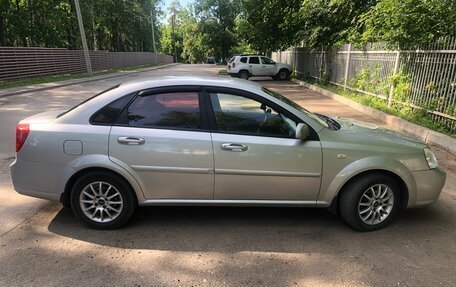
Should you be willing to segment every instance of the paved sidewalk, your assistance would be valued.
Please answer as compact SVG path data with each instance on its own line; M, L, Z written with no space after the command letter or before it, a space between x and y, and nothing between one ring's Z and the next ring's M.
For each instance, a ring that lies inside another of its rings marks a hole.
M106 74L91 77L87 77L75 79L60 81L46 83L7 89L0 90L0 98L10 96L21 94L29 92L40 91L61 87L73 85L82 83L86 83L91 82L119 77L128 76L150 71L169 67L178 64L166 64L143 69L132 70L128 71L124 71Z

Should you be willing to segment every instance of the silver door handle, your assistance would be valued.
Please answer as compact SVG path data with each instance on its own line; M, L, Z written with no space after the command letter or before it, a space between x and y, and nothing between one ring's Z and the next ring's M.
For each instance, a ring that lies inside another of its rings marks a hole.
M119 137L117 141L118 141L119 144L134 145L141 145L145 143L145 140L141 138L131 137Z
M229 143L225 143L221 144L221 149L224 150L238 152L240 152L248 150L248 146L243 144Z

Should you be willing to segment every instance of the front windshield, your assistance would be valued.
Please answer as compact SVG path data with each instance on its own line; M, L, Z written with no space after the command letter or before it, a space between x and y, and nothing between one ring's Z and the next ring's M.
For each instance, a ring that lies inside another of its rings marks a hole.
M307 110L296 103L276 92L263 87L262 90L265 92L269 95L291 106L316 121L322 125L327 128L330 128L327 122L315 114Z

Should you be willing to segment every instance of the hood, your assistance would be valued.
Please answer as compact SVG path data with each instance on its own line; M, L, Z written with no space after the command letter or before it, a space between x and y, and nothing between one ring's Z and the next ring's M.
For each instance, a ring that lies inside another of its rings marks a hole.
M336 120L341 126L341 131L349 132L360 135L363 139L367 140L371 139L377 143L383 143L402 144L415 146L420 148L424 148L425 144L420 140L396 131L381 127L377 125L369 123L351 119L337 117Z

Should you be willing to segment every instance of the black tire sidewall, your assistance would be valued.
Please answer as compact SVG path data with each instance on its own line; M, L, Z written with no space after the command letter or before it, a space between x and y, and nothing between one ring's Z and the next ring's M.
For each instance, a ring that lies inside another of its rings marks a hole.
M239 78L243 79L248 80L249 76L249 73L248 72L243 70L244 71L240 71L239 74ZM246 75L246 77L243 77L243 75Z
M357 230L364 231L372 231L380 229L389 224L395 217L400 208L401 202L400 192L398 184L391 177L380 174L372 174L365 177L357 179L351 183L344 189L340 199L340 212L343 219L350 225ZM391 212L385 220L375 225L371 225L364 223L359 215L358 208L359 202L364 192L370 187L377 184L386 184L391 190L394 197L394 203Z
M133 193L134 192L126 181L118 176L107 172L93 172L83 176L77 180L72 189L71 194L71 206L74 213L80 220L91 228L100 229L114 229L119 227L126 223L133 213L137 205L136 198ZM87 185L97 181L102 181L111 184L117 189L122 196L123 200L123 208L119 216L115 219L106 223L95 222L88 218L81 209L79 202L79 198L82 191Z
M289 72L287 70L283 69L281 70L280 70L277 76L278 79L280 80L284 80L288 79L289 76ZM281 77L282 72L283 73L285 74L285 77Z

